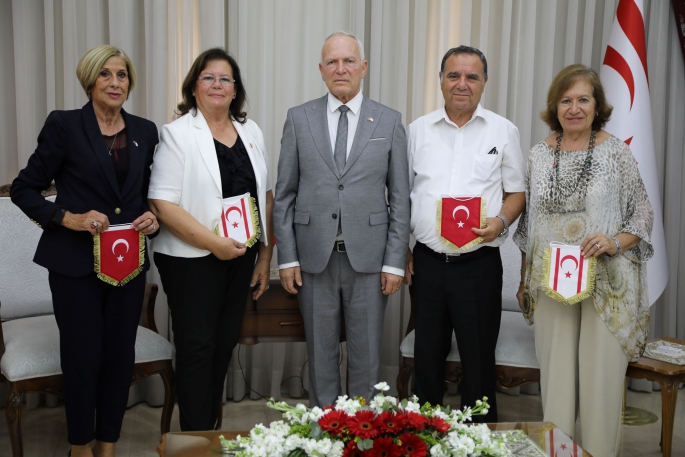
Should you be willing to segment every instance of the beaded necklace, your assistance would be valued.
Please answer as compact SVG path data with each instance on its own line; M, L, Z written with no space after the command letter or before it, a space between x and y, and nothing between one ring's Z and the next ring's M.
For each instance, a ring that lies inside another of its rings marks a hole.
M556 147L554 153L554 160L550 174L551 188L551 195L549 211L553 213L562 213L581 212L585 211L585 200L587 193L588 183L590 178L592 162L592 158L596 137L596 132L592 131L590 135L589 144L585 159L581 170L572 189L566 193L560 185L558 175L562 138L563 140L563 131L558 135ZM580 192L579 199L583 202L581 207L574 209L565 209L565 204L569 197L573 196L576 192Z

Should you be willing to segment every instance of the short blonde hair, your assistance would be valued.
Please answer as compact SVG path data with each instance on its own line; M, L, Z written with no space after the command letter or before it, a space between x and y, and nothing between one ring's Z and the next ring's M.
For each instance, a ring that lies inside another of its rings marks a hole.
M127 98L133 90L136 84L136 74L132 62L125 52L119 48L109 45L101 45L91 49L85 53L78 63L76 70L77 77L85 92L89 99L91 99L91 90L97 79L103 66L109 58L116 56L121 57L125 62L128 74L129 84Z

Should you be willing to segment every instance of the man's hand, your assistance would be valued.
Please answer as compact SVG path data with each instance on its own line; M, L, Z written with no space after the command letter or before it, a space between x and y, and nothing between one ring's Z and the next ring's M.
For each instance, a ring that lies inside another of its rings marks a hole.
M398 291L404 279L401 276L385 272L381 272L381 283L382 291L384 295L390 295Z
M252 279L251 277L250 287L255 287L256 285L260 285L257 289L253 291L253 300L256 300L268 289L269 285L270 261L266 260L258 259L253 270Z
M298 292L295 285L302 287L301 268L298 266L295 267L287 268L279 270L279 274L282 286L286 291L292 294L297 294Z
M504 222L500 218L496 217L486 218L486 227L482 229L472 228L472 232L483 238L483 242L490 242L496 239L499 235L504 229Z
M406 268L405 269L404 284L411 285L412 281L412 275L414 274L413 259L413 255L411 250L408 250L407 261Z

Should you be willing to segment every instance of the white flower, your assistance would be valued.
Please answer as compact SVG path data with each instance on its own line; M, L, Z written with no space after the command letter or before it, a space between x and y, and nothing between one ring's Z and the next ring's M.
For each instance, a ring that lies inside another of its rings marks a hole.
M347 414L351 416L355 415L357 411L361 410L361 403L357 400L350 399L345 395L339 397L336 401L335 409L344 411Z
M390 390L390 386L385 382L381 382L375 385L374 384L374 388L383 392Z
M397 405L397 400L395 397L378 395L373 398L369 404L369 406L373 411L377 413L381 413L386 405L393 407Z

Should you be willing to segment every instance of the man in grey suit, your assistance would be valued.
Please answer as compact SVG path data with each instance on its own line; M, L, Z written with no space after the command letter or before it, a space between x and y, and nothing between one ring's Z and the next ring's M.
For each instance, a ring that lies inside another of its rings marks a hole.
M379 375L381 339L387 296L398 291L403 279L409 239L409 194L405 131L401 122L401 114L363 96L360 85L368 67L361 42L347 32L336 32L324 41L319 69L329 91L327 95L289 110L281 143L274 210L274 221L281 281L287 292L297 294L304 319L309 364L310 406L325 406L333 403L342 392L338 363L341 319L344 314L347 343L349 396L372 398Z

